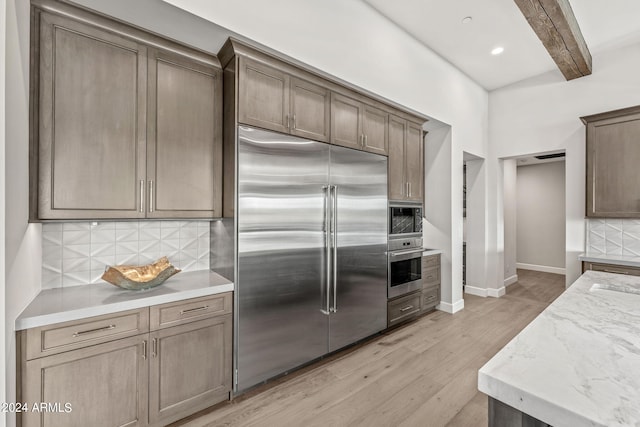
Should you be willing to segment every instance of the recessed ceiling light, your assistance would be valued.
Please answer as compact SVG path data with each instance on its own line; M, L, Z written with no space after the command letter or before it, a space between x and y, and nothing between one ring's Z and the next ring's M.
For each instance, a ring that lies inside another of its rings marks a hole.
M499 55L503 53L504 52L504 48L500 46L495 48L491 51L492 56L493 55Z
M464 18L463 17L462 22L463 24L467 24L471 22L473 18L470 16L468 16Z

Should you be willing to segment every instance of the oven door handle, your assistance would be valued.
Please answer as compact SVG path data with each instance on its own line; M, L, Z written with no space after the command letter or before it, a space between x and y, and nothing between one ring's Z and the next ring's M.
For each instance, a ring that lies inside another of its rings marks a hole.
M424 251L423 247L419 249L413 249L409 250L397 251L389 252L390 256L394 257L404 255L412 254L416 254L424 252Z

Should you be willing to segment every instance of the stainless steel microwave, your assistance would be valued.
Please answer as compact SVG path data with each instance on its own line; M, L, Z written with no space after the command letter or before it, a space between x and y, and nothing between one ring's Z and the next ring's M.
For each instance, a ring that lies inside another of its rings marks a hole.
M389 206L389 238L421 237L422 232L422 214L423 212L421 204L401 202L391 202Z

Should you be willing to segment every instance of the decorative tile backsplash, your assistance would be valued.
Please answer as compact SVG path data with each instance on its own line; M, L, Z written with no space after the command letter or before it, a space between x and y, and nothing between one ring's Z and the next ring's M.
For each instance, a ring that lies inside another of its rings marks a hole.
M587 219L587 252L591 254L617 255L628 256L640 256L640 219Z
M210 264L210 221L137 221L133 222L89 222L67 223L45 223L42 228L43 244L42 289L73 286L99 282L106 266L123 264L136 265L148 264L163 256L167 256L172 264L185 271L207 270Z

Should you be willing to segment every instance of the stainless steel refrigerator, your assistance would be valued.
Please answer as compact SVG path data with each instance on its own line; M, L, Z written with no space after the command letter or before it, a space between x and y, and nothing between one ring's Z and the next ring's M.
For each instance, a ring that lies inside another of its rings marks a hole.
M236 357L237 393L386 328L387 279L387 158L382 156L248 127L240 126L237 163L237 209L238 251L236 285Z

